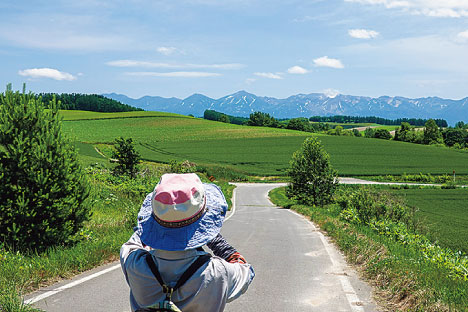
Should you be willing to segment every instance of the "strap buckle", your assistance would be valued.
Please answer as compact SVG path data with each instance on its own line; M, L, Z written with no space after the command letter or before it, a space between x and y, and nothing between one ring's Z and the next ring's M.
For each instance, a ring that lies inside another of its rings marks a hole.
M166 300L172 301L171 300L171 298L174 290L173 288L168 286L166 284L162 285L162 287L163 292L166 294Z

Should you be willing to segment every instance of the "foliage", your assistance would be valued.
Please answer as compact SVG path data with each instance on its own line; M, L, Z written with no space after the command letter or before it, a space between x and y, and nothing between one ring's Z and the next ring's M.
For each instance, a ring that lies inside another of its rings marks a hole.
M426 122L424 130L423 143L426 144L439 144L443 143L443 140L442 135L436 123L433 119L431 119Z
M462 127L457 127L453 129L451 128L445 129L442 133L443 138L445 145L451 147L457 144L458 144L458 146L464 147L468 146L468 131Z
M193 173L197 171L197 165L194 163L192 163L187 160L181 161L171 160L169 164L171 173Z
M365 129L364 133L364 137L369 138L374 138L375 132L375 130L373 128L369 127Z
M225 114L212 110L205 110L203 118L208 120L219 121L225 122L233 124L242 125L246 123L248 119L248 118L233 116Z
M355 136L355 132L354 132L350 130L344 130L343 126L339 125L338 125L333 129L331 129L327 131L327 134L331 135L342 136ZM360 134L359 135L360 137Z
M247 120L247 125L252 126L267 127L271 127L275 128L279 127L279 123L275 118L271 116L267 113L265 113L257 111L251 114L250 115L248 122Z
M352 129L352 132L355 137L360 137L362 136L361 132L357 129Z
M6 243L8 247L20 250L43 250L48 247L70 242L82 227L84 222L89 219L89 206L86 202L89 192L88 182L78 162L76 151L62 132L62 125L54 99L49 104L50 110L45 111L41 99L31 94L13 92L10 87L0 98L0 144L4 150L0 152L0 224L0 240Z
M288 175L291 181L286 192L289 198L293 198L302 203L304 203L322 206L330 202L338 183L337 178L337 172L331 167L328 154L323 148L321 143L315 138L307 138L300 149L293 154L288 171Z
M138 171L138 164L141 158L140 154L136 151L133 145L133 140L130 138L126 139L121 137L114 140L114 150L112 153L112 157L116 163L116 165L113 170L114 175L128 175L134 177Z
M288 129L302 131L314 132L314 130L312 126L310 125L309 121L305 118L294 118L287 121L286 128Z
M100 95L94 94L84 94L74 93L70 94L64 93L60 94L50 93L42 93L37 96L37 98L42 98L45 107L48 108L48 103L55 98L57 102L60 102L59 108L67 110L79 110L101 112L120 112L139 111L143 111L143 109L134 107Z
M392 138L392 136L388 130L384 129L376 129L374 133L374 138L383 139L388 140Z
M453 178L447 174L434 176L429 173L427 174L420 173L418 174L410 174L404 173L401 175L387 175L379 177L372 177L372 180L386 181L399 182L409 182L432 183L447 183L452 182Z
M222 114L219 119L220 122L229 123L230 123L230 119L227 115L223 114Z
M341 213L343 218L349 221L367 224L372 221L389 220L395 222L401 222L406 225L415 227L411 222L414 220L414 216L412 215L410 210L402 201L395 198L390 193L381 191L375 192L370 189L364 188L359 188L359 189L348 192L341 191L337 199L338 202L342 209Z
M400 118L393 120L379 117L371 116L350 116L337 115L333 116L313 116L309 118L310 121L319 122L327 122L350 123L373 123L383 125L399 125L403 122L407 123L414 126L423 126L427 121L426 119L406 118ZM435 119L435 121L439 127L447 127L448 125L446 121L442 119Z

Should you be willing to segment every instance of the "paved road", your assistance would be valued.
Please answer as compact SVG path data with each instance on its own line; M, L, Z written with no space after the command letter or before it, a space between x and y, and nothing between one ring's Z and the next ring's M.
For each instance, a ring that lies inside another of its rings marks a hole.
M368 311L376 311L376 307L370 298L371 288L358 279L355 272L347 266L340 254L309 221L289 210L275 207L267 200L267 192L275 186L270 184L239 184L235 196L236 210L224 224L222 232L229 242L239 250L255 268L256 276L248 292L237 300L227 305L226 311ZM128 289L120 269L112 269L116 263L86 273L74 279L76 281L107 268L112 271L64 290L38 301L34 305L48 311L129 311L128 298ZM65 285L69 285L67 281L36 293L27 298L33 298L40 294L51 294L46 291Z

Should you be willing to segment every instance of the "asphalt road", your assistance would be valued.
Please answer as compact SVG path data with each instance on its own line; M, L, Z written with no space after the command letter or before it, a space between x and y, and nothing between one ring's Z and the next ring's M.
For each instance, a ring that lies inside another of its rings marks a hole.
M325 311L329 312L342 311L376 311L376 304L371 300L371 288L360 280L352 269L347 266L342 256L314 226L303 217L289 210L274 207L267 198L267 192L276 185L268 184L238 184L235 194L235 212L228 217L221 232L231 244L239 250L254 267L256 276L247 293L228 305L225 311ZM72 279L41 290L25 298L36 301L33 305L48 311L129 311L128 295L129 291L120 268L115 267L119 263L113 263L85 273ZM48 296L39 301L37 295ZM102 273L106 268L108 272Z

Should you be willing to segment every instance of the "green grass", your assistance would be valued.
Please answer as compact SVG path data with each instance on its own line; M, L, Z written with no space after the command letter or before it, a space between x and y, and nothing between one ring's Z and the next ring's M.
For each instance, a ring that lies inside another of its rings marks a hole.
M468 255L468 189L439 189L435 188L411 189L404 189L392 190L393 193L400 195L405 198L408 204L418 209L417 215L422 221L427 228L426 236L430 239L437 242L444 247L448 247L455 251L459 250Z
M188 160L198 164L223 166L254 175L284 175L292 155L300 146L305 138L313 134L283 129L241 126L222 123L178 115L170 116L164 113L154 117L152 112L106 113L107 119L97 119L102 113L86 112L81 115L95 119L68 121L64 121L64 131L80 142L93 144L102 143L108 144L120 136L133 139L139 152L145 160L166 163L172 160ZM454 169L458 175L468 175L468 152L438 147L375 139L318 135L324 146L331 156L331 163L343 177L357 175L364 176L411 173L451 174ZM97 157L88 147L85 151L87 157ZM121 118L127 114L139 115L139 118ZM79 113L74 112L76 119L81 119ZM113 114L120 117L108 119Z
M150 112L142 111L128 112L108 113L94 112L90 111L70 110L60 110L60 114L63 118L64 121L81 120L109 119L124 118L135 118L158 117L182 117L179 115L171 113L159 112Z

